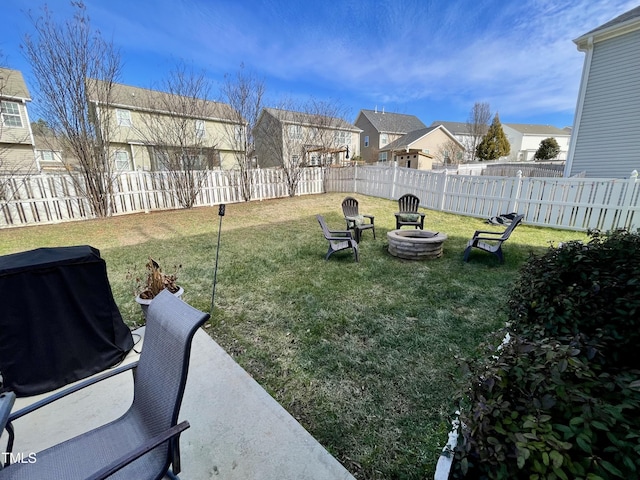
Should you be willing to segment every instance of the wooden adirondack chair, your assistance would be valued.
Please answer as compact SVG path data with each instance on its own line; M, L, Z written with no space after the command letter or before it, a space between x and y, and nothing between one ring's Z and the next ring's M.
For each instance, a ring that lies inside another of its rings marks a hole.
M471 249L473 248L477 248L493 254L499 259L500 263L504 263L502 248L502 244L507 241L514 229L522 222L524 215L517 215L510 224L503 232L487 231L478 230L474 234L472 238L467 244L464 254L463 260L467 263Z
M329 241L329 248L324 260L327 260L335 252L351 248L354 252L355 262L359 261L358 243L354 239L350 230L342 231L330 231L324 219L321 215L315 215L322 229L324 237Z
M398 199L399 211L395 213L396 221L396 229L400 229L404 225L413 226L422 230L424 225L425 214L417 211L421 200L418 197L412 194L405 194Z

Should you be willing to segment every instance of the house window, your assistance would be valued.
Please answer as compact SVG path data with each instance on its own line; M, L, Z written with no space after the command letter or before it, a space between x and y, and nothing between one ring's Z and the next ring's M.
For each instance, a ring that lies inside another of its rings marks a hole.
M21 128L23 126L20 114L19 106L19 102L2 101L0 105L0 109L3 125L9 127L17 127Z
M351 132L343 131L337 131L334 138L334 142L336 146L349 145L351 144Z
M369 136L367 136L369 135L365 136L364 141L364 147L368 147L369 145Z
M381 162L387 162L388 158L387 154L389 153L387 152L379 152L379 156L378 161Z
M299 161L299 156L297 155L293 155L291 158L291 165L295 166L298 165Z
M164 151L155 151L154 154L155 167L154 170L157 171L165 171L170 170L169 165L170 164L169 159L169 154Z
M245 127L241 125L236 125L234 128L234 134L235 142L236 142L238 146L244 147L245 143L246 136L245 133Z
M204 120L195 120L195 130L196 138L200 139L204 138L206 133Z
M52 150L39 150L38 152L40 156L41 161L48 162L61 162L61 156L59 152L56 152Z
M302 140L302 126L300 125L290 125L289 128L289 135L290 139L301 140Z
M117 150L114 154L115 169L119 172L127 171L131 170L130 166L129 157L127 151Z
M380 145L383 146L388 144L388 134L384 133L381 133L380 136Z
M131 112L127 110L121 109L116 109L116 116L117 124L118 126L122 126L131 127L132 125L131 116Z

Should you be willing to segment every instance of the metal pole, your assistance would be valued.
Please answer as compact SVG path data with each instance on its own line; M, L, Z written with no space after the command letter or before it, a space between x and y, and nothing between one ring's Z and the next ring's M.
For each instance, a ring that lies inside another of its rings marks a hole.
M214 303L215 297L215 293L217 281L217 277L218 263L220 244L220 236L222 223L222 219L225 214L225 204L220 204L219 208L219 212L218 214L220 218L219 223L219 227L218 232L216 253L214 273L213 286L211 306L211 313L213 314Z

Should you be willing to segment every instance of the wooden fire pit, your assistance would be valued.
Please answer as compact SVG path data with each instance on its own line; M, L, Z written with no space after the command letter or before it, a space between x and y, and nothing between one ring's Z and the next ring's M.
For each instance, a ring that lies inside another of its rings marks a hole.
M415 229L417 230L394 230L387 233L387 237L389 244L388 251L393 256L405 259L414 260L418 260L433 259L442 256L444 241L449 237L439 232L434 232Z

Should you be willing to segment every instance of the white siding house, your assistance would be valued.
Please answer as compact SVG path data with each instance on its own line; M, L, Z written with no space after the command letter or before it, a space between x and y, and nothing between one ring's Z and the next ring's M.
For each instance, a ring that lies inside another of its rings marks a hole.
M570 176L583 172L588 177L628 178L633 170L640 170L640 6L628 12L574 40L579 50L586 53L577 104L574 128L564 175Z
M34 141L27 109L27 103L32 101L21 71L4 68L0 68L0 173L33 173L38 171L34 149Z
M565 160L567 156L568 148L571 135L568 131L552 126L546 125L502 123L503 130L509 141L511 149L508 159L510 161L533 161L536 153L542 141L548 138L553 138L557 141L560 151L557 157L558 160Z

